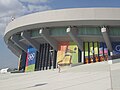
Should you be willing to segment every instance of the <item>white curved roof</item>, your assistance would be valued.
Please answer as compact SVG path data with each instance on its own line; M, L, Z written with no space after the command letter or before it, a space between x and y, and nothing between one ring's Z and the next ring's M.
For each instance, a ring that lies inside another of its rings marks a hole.
M66 9L56 10L52 10L48 11L40 12L35 13L20 17L9 23L7 27L6 27L4 39L5 39L5 43L7 41L9 37L15 33L25 30L26 30L34 28L49 27L66 26L73 25L73 26L90 25L99 26L108 25L116 26L120 25L120 8L75 8L71 9Z

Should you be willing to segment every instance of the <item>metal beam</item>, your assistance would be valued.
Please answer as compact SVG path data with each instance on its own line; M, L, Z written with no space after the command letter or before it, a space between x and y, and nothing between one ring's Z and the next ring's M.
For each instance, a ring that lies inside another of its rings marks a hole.
M101 31L105 42L107 47L111 53L113 51L112 47L111 42L108 35L107 30L104 26L102 29L101 27Z
M39 50L39 44L35 41L31 39L30 35L31 34L26 31L22 32L21 31L21 36L33 47L37 49L38 52Z
M23 44L25 43L19 42L19 39L14 35L10 38L14 43L15 44L20 48L26 52L27 52L27 45Z
M69 36L77 45L80 50L83 51L83 41L79 39L78 40L77 33L77 27L68 27L66 30L66 31Z
M54 49L55 50L57 51L57 45L58 47L57 42L58 41L53 40L49 35L49 30L44 28L45 29L40 29L39 34L51 45Z

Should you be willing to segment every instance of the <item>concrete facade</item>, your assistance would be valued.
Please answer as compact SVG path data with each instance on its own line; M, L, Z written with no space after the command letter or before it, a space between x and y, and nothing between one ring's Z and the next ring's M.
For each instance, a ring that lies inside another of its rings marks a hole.
M5 33L4 39L7 45L7 42L11 36L12 37L14 33L15 34L19 32L30 30L35 28L39 28L54 27L60 27L79 26L101 26L99 27L106 26L119 26L120 20L120 12L119 14L120 9L118 8L77 8L73 9L69 9L55 10L48 11L36 13L24 16L17 19L16 19L9 24L8 25L6 28Z

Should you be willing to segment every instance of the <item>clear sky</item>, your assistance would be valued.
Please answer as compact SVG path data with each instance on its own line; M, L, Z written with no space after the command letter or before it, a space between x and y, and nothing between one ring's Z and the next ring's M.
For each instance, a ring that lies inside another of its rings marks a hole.
M18 58L13 54L12 53L7 47L4 42L3 38L4 34L4 31L6 26L10 21L11 17L14 16L17 18L24 15L31 13L42 11L54 9L58 9L71 8L78 8L85 7L83 8L90 7L99 7L97 8L104 7L109 7L107 8L111 7L113 8L120 7L120 0L0 0L0 68L11 67L17 67L18 62Z

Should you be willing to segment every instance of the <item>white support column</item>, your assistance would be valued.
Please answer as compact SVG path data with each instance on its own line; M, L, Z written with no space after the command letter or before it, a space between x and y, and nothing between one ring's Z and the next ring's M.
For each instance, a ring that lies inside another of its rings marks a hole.
M75 27L68 27L66 30L67 33L72 40L77 44L78 47L82 52L83 48L83 41L79 39L78 40L77 33L77 28Z
M108 61L108 64L113 64L113 61L111 57ZM114 55L113 54L113 52L110 52L110 56Z
M104 27L102 28L101 29L101 30L104 40L109 51L112 52L113 48L112 50L112 47L109 37L107 33L107 29Z
M58 47L57 42L58 41L53 40L49 35L49 30L47 29L40 29L39 34L51 45L54 49L55 50L57 51L57 45Z
M82 58L81 63L84 63L84 51L82 51L82 53L81 60Z
M110 52L110 56L114 55L113 54L113 52Z
M20 42L19 41L17 37L15 36L13 36L10 38L14 43L15 44L20 48L26 52L27 52L27 47L24 43Z
M33 47L37 49L38 52L39 50L39 44L33 40L31 39L30 34L26 31L22 32L21 33L22 38L23 38Z
M21 54L17 57L19 58L18 65L18 70L20 70L20 65L22 54Z

